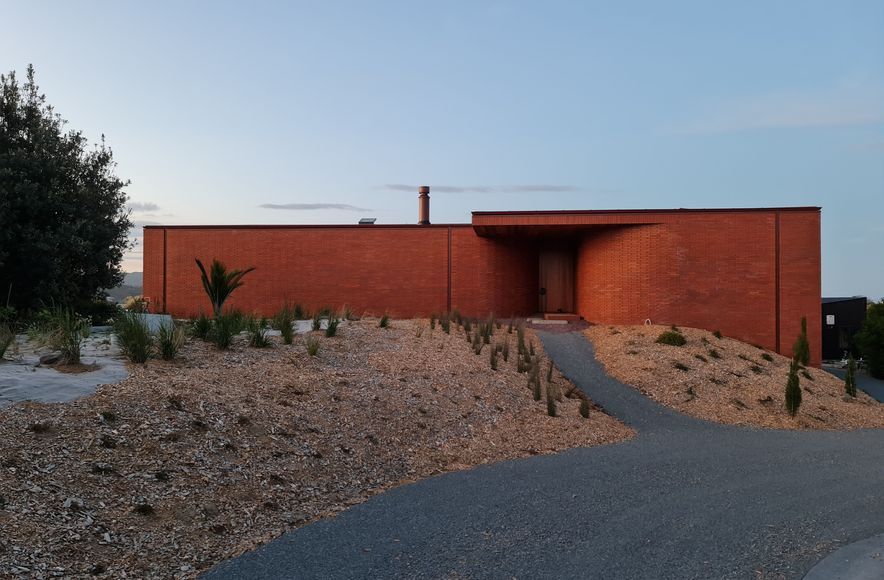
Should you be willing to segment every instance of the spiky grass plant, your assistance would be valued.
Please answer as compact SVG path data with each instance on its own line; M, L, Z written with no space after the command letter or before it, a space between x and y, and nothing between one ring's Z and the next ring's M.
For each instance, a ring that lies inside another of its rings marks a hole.
M845 394L850 397L857 397L856 376L856 363L851 353L848 359L847 369L845 379Z
M802 395L800 385L800 380L798 375L799 363L798 358L793 358L790 364L790 368L785 391L785 401L786 409L793 418L797 413L801 404Z
M723 337L722 332L721 334L720 330L716 330L713 332L713 336L718 339L722 339Z
M579 410L580 415L585 419L589 418L590 407L589 403L587 399L581 399Z
M308 336L305 341L305 345L306 349L308 355L312 357L317 355L319 351L320 346L320 342L318 338L314 336Z
M114 319L113 330L116 335L122 354L134 363L143 364L150 358L153 345L153 340L147 323L143 316L130 312L123 312Z
M186 333L184 328L174 323L174 321L169 324L162 324L157 331L156 336L156 346L157 354L164 360L171 360L175 359L186 340Z
M772 355L766 352L762 353L761 358L768 362L773 362L774 359Z
M551 417L556 417L557 415L556 399L551 389L547 389L547 414Z
M196 259L196 263L200 271L202 285L211 302L215 319L221 315L224 304L234 290L243 285L243 277L254 270L254 266L241 270L228 270L225 265L214 258L208 272L200 260Z
M529 341L529 353L532 357L536 355L533 339Z
M508 334L512 334L513 332L513 317L511 317L508 324L507 331Z
M390 327L390 318L388 314L384 313L380 319L378 324L379 328L385 328L385 329Z
M340 318L343 320L350 321L356 319L350 306L345 304L340 311Z
M310 318L309 313L300 303L295 303L293 311L293 315L295 320L304 320Z
M465 332L470 333L472 330L472 323L471 319L467 318L462 318L462 325Z
M268 333L268 325L266 319L254 317L248 317L246 321L246 330L248 334L248 345L255 348L265 348L270 346L271 342Z
M81 346L82 340L89 336L91 328L89 319L80 315L69 308L54 308L51 312L51 330L49 336L49 343L52 348L60 351L62 361L72 366L80 363Z
M430 326L430 331L435 330L436 324L437 315L434 313L430 316L429 324Z
M542 397L542 389L541 385L539 381L532 381L529 377L529 385L532 390L533 399L536 401L540 401Z
M504 362L508 362L510 351L509 340L507 339L503 344L502 350L502 354Z
M722 359L721 355L718 350L714 349L710 349L709 351L708 349L708 354L711 358L716 359Z
M439 318L439 323L442 329L446 334L450 334L450 318L447 314Z
M320 311L318 311L313 314L311 327L312 331L317 331L321 330L321 326L322 316Z
M547 383L551 383L553 378L553 372L554 366L551 360L548 363L547 373L546 377Z
M294 311L287 303L272 317L272 327L276 330L280 331L283 343L287 345L292 345L294 332L293 325L295 320Z
M191 335L202 340L206 340L210 335L212 328L212 322L210 318L201 312L198 317L194 319L190 327Z
M490 365L492 370L497 371L498 369L498 355L499 357L498 349L495 347L490 349Z
M328 319L325 334L326 337L332 337L336 336L336 333L341 320L335 315L330 315Z
M482 350L484 346L484 343L481 338L479 332L475 332L472 336L472 349L476 355L480 355Z
M517 327L517 337L518 355L524 355L527 351L525 340L525 332L524 325L520 323Z

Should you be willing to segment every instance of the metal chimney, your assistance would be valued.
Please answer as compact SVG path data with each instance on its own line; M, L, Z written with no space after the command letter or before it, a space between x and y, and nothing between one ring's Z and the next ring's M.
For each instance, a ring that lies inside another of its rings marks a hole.
M418 225L430 225L430 213L429 206L430 202L429 198L430 186L419 186L419 218Z

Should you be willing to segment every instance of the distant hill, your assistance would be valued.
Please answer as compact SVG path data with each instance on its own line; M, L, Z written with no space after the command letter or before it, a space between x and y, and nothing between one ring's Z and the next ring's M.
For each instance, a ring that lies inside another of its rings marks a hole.
M123 283L119 286L115 288L107 290L108 296L119 303L123 302L127 297L141 295L143 286L143 272L132 272L125 273Z

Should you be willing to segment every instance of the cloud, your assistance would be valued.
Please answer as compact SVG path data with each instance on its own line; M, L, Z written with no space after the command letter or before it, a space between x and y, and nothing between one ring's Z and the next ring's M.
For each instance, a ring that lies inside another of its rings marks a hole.
M685 124L679 132L694 133L724 133L768 129L853 126L884 123L884 87L859 84L844 84L824 90L816 91L782 91L743 97L718 104L699 114L696 119Z
M130 201L128 204L129 209L133 212L140 212L155 211L159 209L158 205L152 202L140 202Z
M355 211L372 211L371 209L359 207L347 204L331 203L298 203L278 204L266 203L258 206L265 209L282 210L306 211L321 210L332 210Z
M455 186L447 185L431 186L431 193L550 193L573 192L582 191L583 189L575 186L565 185L539 184L535 185L483 186L479 185L469 186ZM381 188L391 191L418 192L418 185L395 184L386 184Z

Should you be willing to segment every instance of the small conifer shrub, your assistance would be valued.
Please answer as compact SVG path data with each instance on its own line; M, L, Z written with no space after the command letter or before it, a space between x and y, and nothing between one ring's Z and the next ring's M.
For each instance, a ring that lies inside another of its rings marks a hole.
M687 341L685 337L679 332L671 330L667 330L660 334L656 340L657 343L675 346L681 346L685 345Z
M845 380L845 395L852 397L856 397L857 393L856 386L856 363L851 353L848 359L848 362Z
M589 417L590 406L588 400L582 398L580 405L579 411L581 416L586 419L590 418Z
M803 367L809 365L810 359L810 348L807 333L807 321L806 317L802 317L801 322L801 332L793 346L793 355Z
M792 417L796 415L801 404L802 395L800 385L800 380L798 375L799 361L794 357L791 362L785 392L785 403L787 410Z

